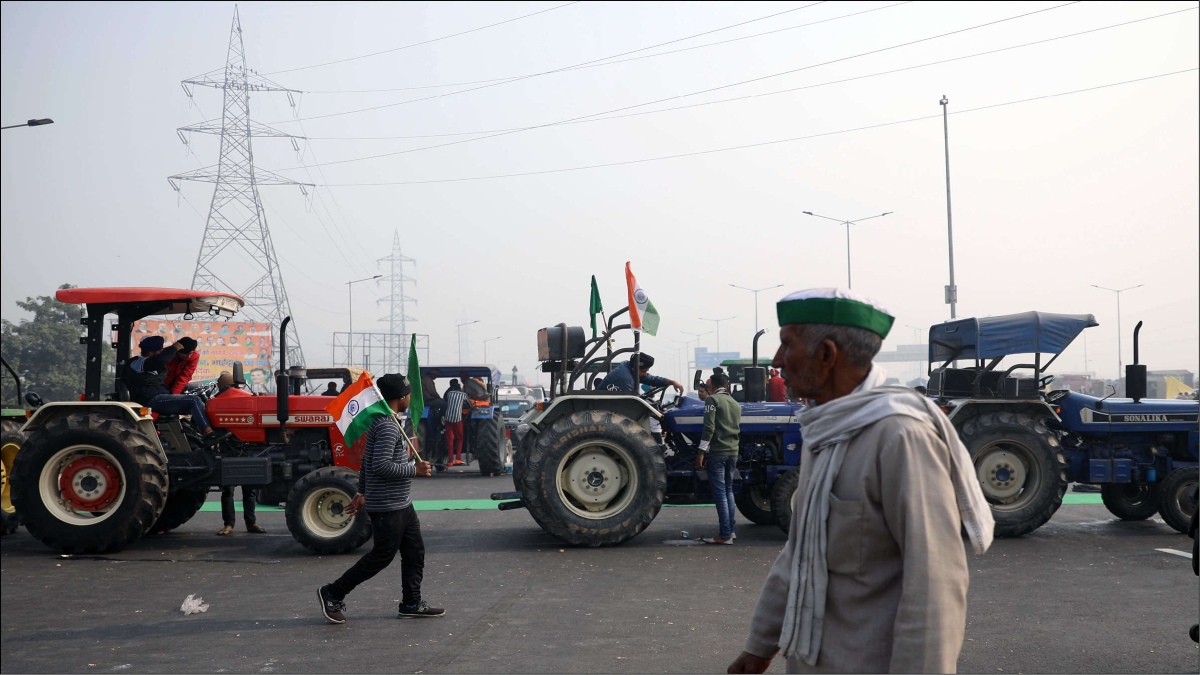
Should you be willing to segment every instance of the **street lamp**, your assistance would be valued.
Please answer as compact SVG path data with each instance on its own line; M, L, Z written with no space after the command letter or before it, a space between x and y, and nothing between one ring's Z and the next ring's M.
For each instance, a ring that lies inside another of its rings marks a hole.
M945 303L950 305L950 319L956 319L957 289L955 284L954 269L952 220L950 171L948 137L948 98L944 95L939 102L943 109L946 178L947 208L948 249L949 255L949 283L945 288Z
M695 341L695 346L692 353L692 358L691 362L695 368L699 368L698 360L696 358L696 350L698 350L700 339L703 336L711 333L712 331L701 333L695 333L688 331L681 331L684 333L693 337ZM691 340L686 342L690 345Z
M1116 293L1117 317L1118 349L1118 366L1117 377L1118 381L1123 375L1123 364L1121 348L1121 322L1120 293L1142 287L1145 284L1139 284L1135 286L1119 289L1114 289L1108 288L1094 284L1092 284L1093 287L1104 290Z
M851 279L850 240L850 225L871 219L889 215L894 212L887 212L854 220L843 220L822 215L816 214L810 211L803 211L804 214L837 222L846 226L847 249L847 289L852 288Z
M21 127L32 127L52 124L54 120L47 118L41 119L29 119L26 123L6 126L0 127L0 129L11 129Z
M495 337L483 340L484 358L483 362L486 364L488 363L487 354L487 344L488 342L500 339L502 336Z
M757 289L753 289L730 283L729 286L754 293L755 309L755 335L757 335L759 329L758 310L758 293L762 291L778 288L783 286L783 284L778 284L774 286Z
M458 324L456 328L458 339L458 360L461 365L463 362L463 349L462 328L480 322L480 320L474 320Z
M731 316L718 319L713 319L700 317L699 320L712 321L716 323L716 353L720 354L719 328L721 322L735 318L737 316Z
M347 345L347 366L353 366L352 354L353 332L352 297L352 288L354 284L379 278L381 278L382 274L378 274L371 277L346 282L348 289L348 303L349 325L349 333Z

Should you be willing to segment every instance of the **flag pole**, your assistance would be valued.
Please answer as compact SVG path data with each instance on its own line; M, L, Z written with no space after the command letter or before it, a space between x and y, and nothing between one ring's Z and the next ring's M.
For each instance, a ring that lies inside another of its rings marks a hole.
M405 441L410 448L413 454L418 462L424 462L417 450L417 444L408 436L403 427L403 425L400 421L397 413L393 413L392 416L393 420L397 425Z

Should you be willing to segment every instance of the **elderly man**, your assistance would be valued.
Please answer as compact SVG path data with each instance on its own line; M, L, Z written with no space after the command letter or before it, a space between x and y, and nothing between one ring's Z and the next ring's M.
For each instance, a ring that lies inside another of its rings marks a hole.
M730 673L763 672L782 648L789 672L954 672L964 636L968 574L964 538L978 556L990 545L994 525L967 452L948 420L930 400L905 387L884 385L885 371L872 362L895 319L869 299L843 289L816 289L790 294L777 304L782 343L771 365L782 369L792 396L810 401L800 417L804 437L799 485L794 497L790 536L770 571L753 616L745 651L729 666Z

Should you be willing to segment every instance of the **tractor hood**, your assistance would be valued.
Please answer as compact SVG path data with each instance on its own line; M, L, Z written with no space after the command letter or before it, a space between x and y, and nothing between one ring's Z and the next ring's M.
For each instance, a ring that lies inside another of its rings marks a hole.
M935 363L959 359L990 359L1015 354L1032 354L1037 353L1060 354L1084 329L1099 325L1092 314L1069 315L1031 311L1019 314L982 318L969 318L931 326L929 333L929 361Z
M73 288L57 290L55 297L59 302L74 304L82 304L109 312L128 314L131 319L153 315L176 314L205 314L228 317L234 316L244 305L244 300L236 295L212 291L143 287L111 287L107 288Z

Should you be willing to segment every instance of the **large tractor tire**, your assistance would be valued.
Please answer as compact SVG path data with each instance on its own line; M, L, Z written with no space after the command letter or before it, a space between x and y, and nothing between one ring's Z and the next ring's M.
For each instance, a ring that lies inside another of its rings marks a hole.
M0 428L0 537L15 533L19 527L19 519L11 499L11 486L10 481L15 457L21 446L23 440L19 431L21 423L15 420L4 419Z
M1159 489L1160 507L1159 512L1165 522L1181 534L1188 534L1192 515L1197 510L1197 497L1198 467L1186 467L1173 470L1162 482Z
M27 531L51 548L67 554L114 552L122 549L142 536L160 516L166 501L168 484L167 459L161 447L128 420L95 414L74 414L54 420L29 434L14 463L13 502Z
M323 555L340 554L355 550L372 537L371 522L365 509L352 517L344 511L357 491L358 473L343 467L332 466L320 468L305 475L296 482L288 496L285 512L287 527L297 542L312 552Z
M1104 484L1101 488L1101 497L1106 508L1115 516L1122 520L1131 521L1145 520L1155 514L1159 509L1160 504L1158 484L1140 482L1130 483L1116 483Z
M506 440L502 415L497 411L491 419L479 419L472 422L474 429L473 449L480 473L484 476L495 476L504 475L505 445Z
M794 496L797 490L799 482L799 469L794 469L778 475L772 489L772 507L775 518L775 522L785 534L790 532L790 526L794 508Z
M208 492L207 488L190 488L177 491L167 497L164 507L156 522L152 526L149 531L153 533L162 533L175 529L188 521L197 514L207 498Z
M1030 533L1047 522L1060 507L1068 486L1066 458L1058 439L1045 423L1046 419L1027 412L986 412L965 421L959 429L960 438L970 453L982 491L990 506L995 523L994 535L998 537L1016 537Z
M735 499L736 506L741 514L756 525L767 525L774 524L776 520L772 505L771 490L764 484L743 482L742 487Z
M528 511L544 531L570 544L595 547L620 544L642 532L660 511L665 496L666 468L661 451L648 431L628 417L608 411L589 410L577 412L559 419L528 443L524 443L517 454L514 478Z

